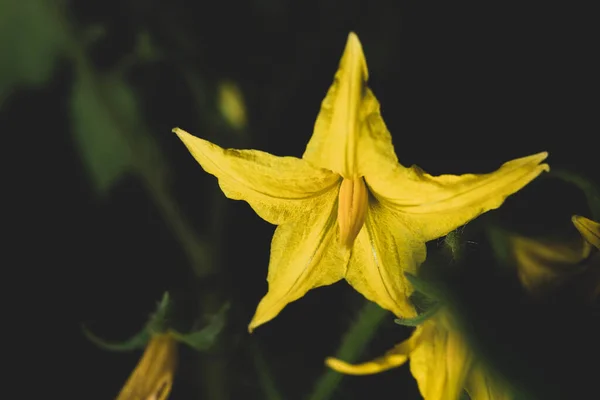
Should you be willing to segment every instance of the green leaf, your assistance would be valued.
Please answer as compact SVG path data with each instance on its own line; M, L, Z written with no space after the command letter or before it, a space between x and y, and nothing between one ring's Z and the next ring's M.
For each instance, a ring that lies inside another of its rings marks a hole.
M399 325L415 327L421 324L430 318L437 313L437 312L441 307L441 303L436 303L424 312L418 315L417 317L411 318L395 319L394 322Z
M71 106L72 130L85 167L97 193L105 196L113 183L123 174L133 170L133 160L131 150L127 140L128 130L133 128L131 120L137 118L139 114L134 93L123 81L113 79L96 82L89 72L80 71L74 84L71 96Z
M166 332L167 328L167 320L171 305L168 292L165 292L157 307L156 313L152 314L144 328L138 333L129 339L121 342L110 342L98 337L84 326L83 330L86 337L98 346L107 350L116 351L129 351L145 347L146 344L153 334Z
M163 333L167 331L169 326L168 322L168 318L171 310L172 304L170 297L168 292L165 292L161 300L158 304L157 309L154 314L152 314L145 328L152 333Z
M226 322L226 315L230 305L228 303L224 305L205 327L200 330L184 334L177 332L173 332L175 338L180 341L199 351L205 351L209 349L213 346L224 327Z
M98 337L84 326L83 331L86 337L95 344L100 347L107 350L120 352L136 350L137 349L144 348L146 344L149 340L151 335L149 331L145 328L141 331L129 339L122 342L110 342Z
M29 0L25 1L11 0L0 0L0 53L2 57L0 64L0 98L18 84L40 85L46 82L51 76L57 59L64 49L66 37L59 20L53 12L51 3L45 0Z

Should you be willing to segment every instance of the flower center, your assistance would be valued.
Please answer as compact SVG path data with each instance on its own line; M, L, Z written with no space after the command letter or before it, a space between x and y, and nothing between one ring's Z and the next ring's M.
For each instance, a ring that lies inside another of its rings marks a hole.
M368 193L363 178L351 179L344 178L340 187L338 206L338 223L340 230L340 241L342 245L349 249L353 244L364 223L366 215L368 202Z

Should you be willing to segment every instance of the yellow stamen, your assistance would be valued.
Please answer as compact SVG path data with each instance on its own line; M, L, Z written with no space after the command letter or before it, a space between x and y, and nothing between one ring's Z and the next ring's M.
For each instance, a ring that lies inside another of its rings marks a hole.
M363 178L353 179L348 179L344 178L342 182L339 193L338 214L338 223L340 230L340 238L341 244L347 248L351 248L355 240L363 225L365 220L368 202L368 193Z

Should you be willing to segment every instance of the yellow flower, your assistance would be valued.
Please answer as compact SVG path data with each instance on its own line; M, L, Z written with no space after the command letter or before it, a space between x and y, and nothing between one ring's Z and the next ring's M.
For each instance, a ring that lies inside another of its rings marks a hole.
M368 71L359 38L350 32L334 81L323 102L315 124L313 135L302 158L279 157L256 150L240 150L224 149L179 129L174 130L204 170L218 178L221 189L228 198L247 201L260 217L278 226L273 237L268 275L268 293L263 297L249 326L249 331L273 318L289 303L301 297L312 288L332 284L344 278L363 295L399 317L414 317L416 312L408 300L412 290L403 272L415 272L416 267L424 261L426 253L425 242L443 236L484 212L499 207L506 197L520 189L550 167L541 163L548 155L544 152L507 162L493 173L478 175L471 174L431 176L415 166L407 168L398 163L391 140L391 136L381 116L379 103L367 85Z
M475 360L462 334L454 328L446 312L441 311L417 327L410 338L394 347L383 356L371 361L359 364L350 364L335 358L326 358L326 364L331 368L342 373L354 375L362 375L379 373L402 365L410 360L410 370L416 380L421 394L425 400L459 400L464 388L468 391L472 400L497 400L504 399L507 394L498 383L492 380L481 363Z
M585 241L593 246L597 249L600 249L600 223L594 221L584 217L576 215L575 214L572 218L573 224L580 233Z
M589 295L592 300L600 294L600 255L596 248L600 248L600 224L581 216L572 216L572 222L579 231L581 236L572 240L561 241L536 239L514 235L510 238L510 247L520 280L524 287L533 295L538 297L546 295L552 291L564 286L569 282L576 287L579 294Z
M163 400L167 399L170 393L173 381L177 360L177 343L171 334L167 333L165 334L156 334L150 339L142 357L119 394L116 400Z

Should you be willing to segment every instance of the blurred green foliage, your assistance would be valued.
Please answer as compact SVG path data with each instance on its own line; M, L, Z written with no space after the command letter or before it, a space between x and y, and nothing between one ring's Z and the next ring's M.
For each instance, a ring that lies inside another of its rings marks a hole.
M217 314L212 316L207 324L199 329L186 333L182 333L177 331L172 328L173 320L173 306L168 293L165 293L157 308L156 312L152 314L143 329L138 333L129 339L122 342L109 342L100 338L94 334L89 329L84 328L85 335L94 343L104 349L114 351L129 351L145 347L152 335L170 332L176 340L186 344L195 350L200 351L207 351L215 344L226 323L226 315L229 305L225 304L218 312Z
M5 98L11 90L21 85L42 85L51 77L57 61L64 51L66 40L65 33L63 29L55 15L52 3L46 0L30 0L26 1L10 0L0 0L0 51L3 61L0 65L0 99Z
M127 135L122 131L134 129L142 125L139 123L140 115L137 109L135 96L130 87L120 80L114 79L106 79L102 82L96 83L88 71L80 71L74 84L70 102L72 123L76 141L79 146L81 156L90 176L90 180L100 194L106 194L110 189L114 181L124 173L133 171L135 165L132 154L127 142Z

